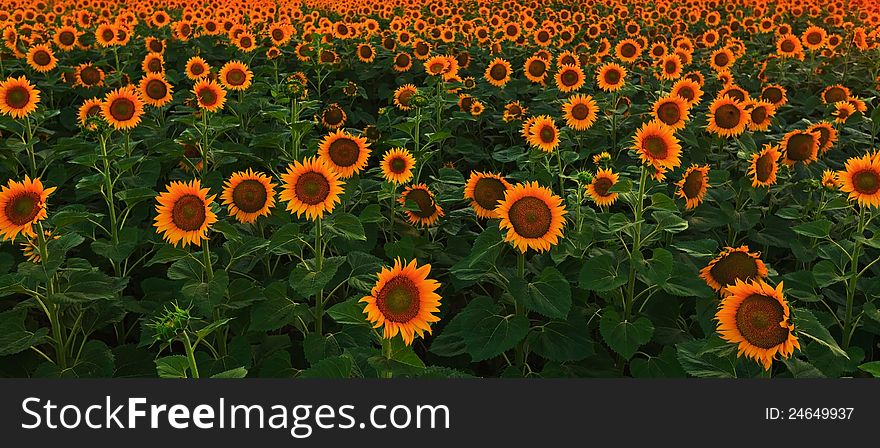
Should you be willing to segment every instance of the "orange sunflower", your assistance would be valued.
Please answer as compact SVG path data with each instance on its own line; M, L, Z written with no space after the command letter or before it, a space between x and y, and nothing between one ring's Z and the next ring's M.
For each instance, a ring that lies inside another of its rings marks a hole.
M781 144L783 152L783 162L788 166L792 166L799 162L808 165L817 160L820 134L816 132L797 130L786 133Z
M251 223L261 216L268 216L275 204L275 184L271 182L271 178L262 173L249 169L245 171L235 172L224 184L224 190L221 196L222 204L228 206L228 213L242 223Z
M343 192L342 184L337 173L318 157L306 158L302 163L297 161L287 167L287 172L280 177L284 184L279 199L288 202L286 209L300 217L304 214L310 221L322 218L324 213L331 213L337 203L341 202L340 196Z
M585 77L581 68L577 65L562 65L558 70L554 78L557 88L562 92L571 92L579 89L585 84Z
M398 199L399 203L403 204L406 208L404 211L410 223L426 227L435 224L441 217L445 216L444 212L440 206L435 200L434 196L426 184L415 184L417 185L407 186Z
M835 118L835 123L845 123L849 117L853 115L856 111L855 107L849 102L845 101L841 101L834 104L834 111L832 114Z
M511 184L498 174L486 172L472 171L464 189L464 198L470 200L470 204L478 217L488 219L497 217L495 210L500 202L504 199L505 193L512 188Z
M12 240L20 233L27 236L35 236L33 225L47 218L46 204L49 195L55 191L56 187L45 188L39 178L31 179L26 175L24 181L20 182L9 180L7 186L0 187L0 235L5 239Z
M208 112L215 112L221 110L224 106L226 99L226 90L222 88L219 84L212 80L205 78L196 83L192 90L197 100L198 107Z
M745 131L749 121L749 116L742 103L727 96L723 96L715 99L709 107L707 131L722 137L734 137L740 135Z
M27 53L27 62L35 71L42 73L49 72L57 66L57 59L49 46L45 44L40 44L30 48Z
M655 119L675 130L679 130L684 128L688 119L689 109L687 101L681 97L669 95L659 99L654 103L653 112Z
M530 145L545 152L552 152L559 144L559 133L552 118L546 115L542 115L537 117L530 125L528 129L528 141Z
M607 92L612 92L620 90L625 85L626 69L619 65L614 63L607 63L598 70L597 75L597 79L599 88Z
M410 152L403 148L393 148L386 152L383 157L381 163L382 174L386 181L395 184L404 184L413 178L413 171L416 161Z
M35 111L40 100L40 91L35 88L24 76L17 78L10 77L0 83L0 113L10 116L17 119L26 117Z
M194 56L187 61L185 68L186 77L192 80L198 80L210 75L210 67L204 59L198 56Z
M498 205L495 211L500 219L499 226L502 230L507 230L505 241L511 242L520 252L526 252L529 248L541 252L549 250L562 237L566 211L561 198L553 194L548 188L540 186L537 182L527 182L515 186L507 190L503 199Z
M599 168L591 183L586 186L587 193L593 201L599 206L609 206L614 204L618 198L619 194L615 192L609 192L610 188L614 186L619 181L619 175L610 169L604 168Z
M710 186L708 179L709 165L700 166L696 165L691 165L683 175L681 180L676 183L677 189L676 195L686 200L686 209L690 210L697 207L703 200Z
M417 88L412 84L405 84L395 90L393 100L394 105L399 109L403 111L407 111L413 109L410 104L412 99L418 92Z
M371 151L370 145L365 138L351 135L340 129L324 137L319 146L318 151L318 157L332 169L338 173L341 178L346 179L351 177L365 168Z
M321 125L330 130L335 130L344 126L347 116L344 110L336 103L332 103L323 110L321 114Z
M219 78L222 84L226 89L242 91L247 89L251 85L253 77L253 72L244 63L237 61L230 61L223 65L219 73Z
M832 148L838 139L838 133L834 126L828 122L819 122L810 126L807 130L809 132L819 132L819 149L821 154L823 154Z
M692 80L687 78L682 78L673 85L670 95L683 98L687 103L688 107L691 107L696 104L701 100L703 93L700 85Z
M115 130L127 130L136 127L140 122L143 112L143 102L133 86L129 86L116 89L108 93L105 97L102 106L102 116Z
M770 85L763 87L761 95L761 99L766 101L778 108L786 104L788 100L786 89L780 85Z
M779 147L776 145L765 144L761 151L752 155L748 173L752 180L752 186L756 187L760 186L764 187L768 187L775 184L777 180L778 162L780 155Z
M484 74L485 79L492 85L496 87L503 87L511 78L511 66L509 62L501 58L495 58L488 66L485 71Z
M441 319L432 313L438 313L441 297L435 292L441 285L435 280L427 278L431 268L430 263L419 267L415 260L405 264L396 258L393 268L383 267L378 274L378 279L369 296L364 297L359 301L367 304L363 311L368 321L376 328L383 327L383 338L388 339L394 338L399 332L406 345L411 345L416 335L423 337L425 332L431 333L430 324Z
M161 107L169 103L172 99L172 94L173 88L161 74L148 74L139 82L139 88L141 97L145 103L157 107Z
M531 56L526 61L524 65L524 71L526 78L535 83L543 84L547 76L549 65L546 60L538 56Z
M164 233L164 239L175 246L179 243L183 246L190 244L200 246L203 239L207 239L207 232L212 224L216 222L217 218L211 208L215 195L208 196L209 188L201 188L200 180L196 179L190 182L172 181L166 188L166 192L160 194L156 197L157 203L156 210L158 214L155 219L154 225L159 233Z
M588 129L596 122L598 108L595 100L589 95L576 94L570 97L562 106L562 110L568 127L578 131L583 131Z
M638 153L643 163L650 164L662 171L673 169L680 165L680 159L681 147L678 140L673 134L673 130L661 122L656 121L652 121L642 125L634 137L634 144L632 148Z
M714 318L718 321L717 330L724 340L738 345L738 355L753 359L762 365L768 371L777 355L787 358L793 354L795 348L800 349L799 343L793 332L794 327L790 322L790 311L789 306L783 294L783 282L774 288L761 280L756 280L746 283L738 279L735 284L726 288L726 293Z
M727 247L705 267L701 270L700 275L709 286L716 291L721 291L724 287L734 284L736 280L747 281L763 278L768 275L768 270L760 258L760 253L751 253L747 244L737 248Z
M841 184L841 191L849 194L849 199L857 201L861 207L880 207L880 156L873 154L865 154L865 155L848 159L845 165L845 170L838 172L838 178Z
M97 129L97 123L89 122L92 117L100 116L102 108L103 102L100 98L93 98L85 101L80 107L78 113L78 121L80 126L88 130L93 130Z
M763 100L755 101L754 100L747 104L747 109L749 116L748 128L752 131L766 131L770 126L772 119L775 114L775 105Z

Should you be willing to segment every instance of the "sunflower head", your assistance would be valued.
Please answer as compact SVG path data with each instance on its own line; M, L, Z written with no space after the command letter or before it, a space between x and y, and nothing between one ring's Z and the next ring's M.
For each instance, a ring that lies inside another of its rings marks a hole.
M724 96L720 96L713 101L709 108L707 129L708 131L721 137L734 137L740 135L745 131L749 121L749 116L742 103L728 96Z
M318 157L328 166L338 173L341 178L345 179L351 177L365 168L371 151L370 145L365 138L351 135L339 129L334 132L324 137L319 146L318 151Z
M312 157L301 162L297 161L288 167L287 172L281 176L283 184L279 199L288 202L287 210L296 213L298 217L305 214L308 220L315 220L321 218L325 212L330 214L337 203L341 202L340 196L344 191L338 174L320 158Z
M673 129L658 121L652 121L645 124L639 129L634 137L634 142L633 149L637 152L643 163L658 167L664 170L672 169L680 165L680 159L681 147L678 140L673 134Z
M24 76L17 78L10 77L0 83L0 113L10 116L17 119L26 117L35 111L40 100L40 91L35 88Z
M227 206L229 214L242 223L251 223L261 216L268 216L275 203L275 184L271 182L271 178L262 173L249 170L234 173L225 183L221 198L222 204Z
M880 156L878 152L874 154L866 154L860 157L851 158L846 162L844 171L839 171L837 177L841 185L840 187L841 191L848 193L849 199L858 202L859 206L864 207L871 207L875 208L880 207Z
M554 78L557 88L562 92L571 92L579 89L585 84L585 77L583 72L579 65L570 64L560 66Z
M167 186L166 191L156 197L157 203L156 208L157 214L154 225L169 243L175 245L180 244L185 246L189 243L200 247L201 241L208 238L207 233L211 225L216 222L217 218L211 207L215 196L209 196L209 188L201 188L201 182L197 179L190 182L173 181Z
M445 216L444 212L440 205L436 201L433 192L424 184L416 184L411 186L407 186L397 201L405 206L404 212L411 224L427 227L436 223L440 217Z
M778 162L780 155L779 147L775 145L766 144L761 151L752 155L748 173L752 180L752 186L756 187L760 186L765 187L775 184L777 180Z
M530 145L545 152L551 152L558 147L560 141L559 136L559 132L552 118L546 114L541 116L535 117L534 121L526 122L529 124L527 138Z
M403 148L393 148L385 153L382 159L381 164L382 174L386 181L396 184L404 184L413 178L413 171L416 161L410 152Z
M625 83L626 69L619 65L614 63L608 63L598 69L597 76L597 80L599 88L607 92L612 92L622 89Z
M500 175L493 173L473 171L465 186L464 193L464 198L470 200L470 205L474 210L478 217L488 219L497 217L495 210L500 202L504 199L505 194L511 187L510 183Z
M496 87L503 87L511 78L511 67L509 62L501 58L495 58L487 67L484 74L485 79L492 85Z
M221 110L224 106L226 99L226 90L216 82L205 78L198 81L192 90L199 108L208 112L215 112Z
M614 204L618 198L618 193L608 191L619 181L619 175L608 168L599 168L591 180L586 186L586 192L593 202L602 207L607 207Z
M689 110L689 106L686 100L678 96L669 95L659 99L654 103L653 110L655 120L656 120L675 130L679 130L684 128L688 119Z
M749 252L749 246L744 245L737 248L727 247L702 270L700 275L710 287L717 291L721 291L725 287L733 284L738 280L745 281L763 278L769 274L765 265L760 259L760 253Z
M49 195L55 191L55 187L45 188L39 179L31 179L25 175L24 181L20 182L9 180L6 186L0 187L0 235L4 239L13 240L19 233L29 236L34 236L33 225L47 217L46 204Z
M363 312L374 328L383 327L383 338L392 339L399 333L407 345L411 345L416 335L423 337L425 332L431 333L430 324L439 321L439 317L433 314L439 312L441 298L435 291L441 286L436 280L428 279L431 267L429 264L419 267L415 260L405 263L397 259L392 268L384 267L378 274L378 279L369 296L364 297L359 301L366 304Z
M173 88L161 74L148 74L139 82L139 88L141 97L145 103L157 107L161 107L169 103L172 99L172 94Z
M800 130L796 130L786 133L782 140L781 145L783 152L783 163L790 166L800 163L808 165L817 160L819 144L820 133Z
M143 107L143 102L133 86L129 86L116 89L108 93L105 97L102 106L102 116L114 129L121 130L126 130L134 128L139 124L144 112Z
M237 61L230 61L223 65L219 73L219 78L223 86L227 89L241 91L245 90L251 85L253 77L253 73L248 66L241 62Z
M557 243L562 234L562 230L565 222L564 216L566 212L561 198L555 195L547 188L541 186L534 182L528 182L512 187L506 191L505 196L496 209L496 213L500 219L499 226L502 230L507 230L505 240L512 243L521 253L531 249L542 252L548 250Z
M692 165L684 173L680 181L676 183L677 189L676 195L686 201L686 208L691 209L696 208L703 200L709 187L708 177L709 165Z

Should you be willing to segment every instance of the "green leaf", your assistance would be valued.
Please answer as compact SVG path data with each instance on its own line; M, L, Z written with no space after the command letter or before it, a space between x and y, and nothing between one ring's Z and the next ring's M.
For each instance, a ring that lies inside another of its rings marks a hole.
M869 373L876 378L880 378L880 361L874 361L859 365L859 369Z
M291 273L289 281L294 290L304 297L311 297L316 295L318 291L327 287L329 283L335 275L338 269L345 261L346 257L331 257L324 260L323 267L320 272L315 272L314 260L310 260L307 265L301 264L297 265Z
M488 297L480 297L472 301L462 313L464 313L462 325L470 330L462 334L466 352L477 362L492 358L512 348L526 337L529 329L529 321L525 316L502 315L498 314L496 305Z
M562 362L569 361L579 361L595 354L595 348L586 321L582 318L573 318L566 321L553 321L533 329L529 336L529 347L537 354L549 360Z
M160 358L155 360L158 376L161 378L187 378L187 373L190 367L186 356L180 355L173 355Z
M628 278L624 273L620 271L610 255L603 254L601 255L592 257L584 263L579 276L579 283L582 288L589 290L600 292L609 291L620 287L628 282Z
M801 336L808 338L828 348L835 354L849 359L849 355L845 351L841 349L828 330L816 317L812 312L806 309L798 308L793 311L793 321L796 333Z
M26 329L24 321L28 310L24 308L19 308L0 313L0 356L15 354L28 349L33 346L38 345L47 339L47 335L49 331L47 328L40 328L33 332Z
M269 285L264 289L264 293L266 300L260 302L251 308L250 321L250 331L273 331L293 323L297 314L297 309L300 305L288 296L287 284L277 281Z
M332 221L326 226L331 232L350 240L366 241L365 231L363 225L358 218L351 214L347 213L340 213L333 215Z
M352 362L350 358L346 356L337 356L324 359L320 361L307 370L302 371L300 376L304 378L315 378L334 379L350 378L352 373Z
M228 379L232 379L245 378L248 373L247 369L243 367L239 367L232 369L228 370L212 375L211 378Z
M517 301L529 309L551 318L565 319L571 308L571 292L568 280L555 268L547 266L531 283L517 277L510 280L510 292Z
M630 367L633 377L642 378L673 378L686 377L687 375L679 363L677 358L675 349L671 346L666 345L658 356L653 356L647 359L639 358L632 359L630 363Z
M360 297L354 297L342 302L338 303L329 308L326 313L338 323L346 325L356 325L372 327L366 319L366 315L363 313L364 305L359 303Z
M736 365L725 357L720 357L718 349L710 350L706 350L707 341L701 340L697 340L676 344L676 350L677 358L683 369L690 375L701 378L736 378Z
M271 236L267 250L271 253L277 255L282 255L295 253L299 253L301 249L301 242L302 235L299 229L299 225L295 223L288 223L276 230Z
M650 320L645 317L640 317L632 322L624 319L614 308L606 307L600 320L600 332L604 339L611 349L628 360L637 351L639 347L650 341L654 332L654 327Z
M652 215L653 220L655 220L659 228L666 232L674 234L684 231L688 228L688 222L675 213L661 210L662 211L655 211Z
M813 238L824 238L829 236L830 230L832 225L831 221L824 219L813 221L792 227L792 230L797 234Z
M633 183L629 179L621 178L612 186L608 189L608 193L629 193L632 189Z
M425 368L423 361L418 356L411 347L404 344L402 338L398 337L391 340L391 355L389 359L382 356L375 356L368 359L369 364L375 368L378 373L385 371L390 371L396 375L411 375L416 374Z
M342 355L342 351L334 335L328 335L324 336L316 333L309 333L304 337L303 344L303 351L306 358L310 365L314 365L325 358Z

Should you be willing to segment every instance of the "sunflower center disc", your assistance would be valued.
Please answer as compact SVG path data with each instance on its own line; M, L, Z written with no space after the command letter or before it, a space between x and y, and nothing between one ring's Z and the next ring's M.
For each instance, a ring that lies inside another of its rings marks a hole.
M788 158L795 161L802 161L811 158L814 139L811 135L801 133L794 135L790 138L786 149Z
M672 103L664 103L658 107L658 116L662 122L668 125L673 125L677 123L681 120L681 112L679 108L676 104Z
M6 102L15 109L20 109L25 107L28 103L30 99L30 94L26 89L19 87L15 87L7 91L6 98Z
M352 139L343 137L332 142L328 150L330 159L337 165L341 167L348 167L353 165L358 161L358 157L360 153L360 149L357 143Z
M678 95L686 100L691 101L694 99L695 94L692 88L686 86L681 88L680 88L677 93Z
M74 42L74 34L67 31L64 32L63 32L59 35L59 39L62 44L68 46L73 44Z
M613 69L607 71L604 77L607 84L616 85L620 81L621 75L619 71Z
M552 219L552 215L551 210L547 204L539 198L526 196L516 201L509 209L510 220L516 233L526 238L540 238L546 235L550 230Z
M206 87L199 90L198 96L203 105L208 106L212 106L216 103L217 99L217 95L215 93L211 88Z
M710 271L711 275L720 285L725 286L734 284L737 279L744 281L757 277L758 271L756 261L746 253L737 251L730 253L714 264Z
M588 117L589 113L589 108L587 105L579 103L572 107L571 112L572 117L576 120L584 120Z
M540 130L539 135L543 143L552 143L555 137L555 133L553 129L549 126L543 126Z
M666 158L668 153L668 149L666 144L662 138L657 136L651 136L646 138L644 143L644 147L649 154L656 158L661 160Z
M828 103L835 103L840 101L844 101L847 99L844 90L836 87L835 87L828 90L825 95L825 98Z
M612 180L606 177L598 177L593 184L593 188L598 196L604 197L609 196L608 191L613 185Z
M302 202L308 205L315 205L321 203L329 196L330 188L330 184L324 175L316 172L307 172L299 176L296 183L295 188L296 197Z
M396 174L401 174L405 171L406 167L406 161L400 157L396 157L391 160L389 165L392 172Z
M194 75L198 76L201 75L204 71L204 67L199 63L196 63L191 66L191 71Z
M855 173L852 177L854 186L856 191L862 194L871 195L877 193L880 188L880 174L871 170L865 170Z
M428 192L422 189L413 189L406 194L406 201L413 201L417 206L419 210L410 212L420 218L430 218L436 212L436 207L433 200Z
M807 41L812 45L816 45L820 43L822 39L821 40L821 36L817 33L812 33L807 36Z
M730 104L726 104L719 107L714 114L715 120L718 126L724 129L732 129L738 126L741 120L741 111L734 105Z
M411 91L408 90L401 92L398 97L398 101L401 105L405 106L409 106L410 101L414 93Z
M33 221L41 209L39 205L39 197L36 193L30 192L25 192L15 197L7 203L4 211L7 219L17 226L21 226Z
M635 47L631 44L627 44L621 47L621 54L625 57L629 58L634 56L636 51Z
M36 64L40 66L48 66L51 62L51 56L47 52L43 51L39 51L33 54L33 59Z
M564 85L567 86L574 86L577 82L579 78L577 74L574 70L566 70L561 77Z
M507 71L505 67L499 64L497 64L492 67L490 71L490 75L494 80L499 81L503 80L507 76Z
M781 91L776 88L770 88L763 92L763 98L774 104L780 102L782 98Z
M474 201L483 208L489 210L494 210L497 206L498 202L503 199L506 189L504 185L500 180L493 178L481 178L476 183L474 189Z
M671 74L675 72L677 70L677 66L675 62L671 61L667 61L665 65L665 70L667 74Z
M248 213L254 213L260 210L265 206L268 196L265 186L259 181L251 179L247 179L239 183L233 191L233 201L236 207L242 211Z
M780 46L783 52L789 53L794 51L795 47L794 43L788 40L782 42L781 46Z
M135 105L129 98L116 98L111 104L109 110L112 117L118 121L126 121L131 119L135 113Z
M700 171L694 170L687 177L682 187L682 191L688 199L693 199L698 197L702 189L703 185L703 176Z
M773 164L773 160L769 154L765 154L758 159L755 163L755 167L756 175L757 179L761 182L765 182L769 179L772 172Z
M408 322L417 316L420 308L419 291L417 285L410 279L406 277L398 275L388 281L377 295L377 306L387 320L394 322L403 323Z
M166 97L167 91L167 87L163 81L157 80L152 80L147 83L146 87L146 91L149 97L154 100L160 100Z
M726 66L729 61L729 60L726 54L722 53L715 56L715 62L717 66L722 67Z
M106 42L111 42L115 37L115 35L112 30L106 30L102 32L102 39Z
M161 64L160 60L156 59L151 59L149 63L148 62L148 67L152 73L157 73L161 71Z
M338 108L329 108L325 113L324 118L326 123L332 125L336 125L342 121L342 111Z
M785 342L789 335L789 329L780 325L784 320L784 308L778 301L773 298L762 295L755 294L748 297L740 304L736 314L736 324L739 331L746 340L753 345L765 349L769 349Z
M767 116L767 110L763 107L755 107L751 112L750 116L753 123L758 124L762 124L766 120Z
M246 74L242 70L236 69L232 69L227 74L227 81L230 85L237 86L243 85L246 79Z
M541 60L539 59L532 62L529 66L529 73L535 77L539 77L543 75L546 70L546 64Z
M189 194L180 197L175 201L172 212L172 220L175 225L182 230L187 231L195 231L200 229L205 222L206 214L204 201L200 198L194 195Z

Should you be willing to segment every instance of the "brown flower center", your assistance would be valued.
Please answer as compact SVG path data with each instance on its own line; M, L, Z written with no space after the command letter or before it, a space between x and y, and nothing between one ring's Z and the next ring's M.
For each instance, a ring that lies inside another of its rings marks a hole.
M155 73L161 72L162 68L162 64L160 60L157 58L151 58L148 63L147 66L150 72Z
M790 138L786 147L786 155L788 159L795 161L803 161L810 160L813 156L816 143L816 139L811 134L805 133L797 133Z
M75 34L69 31L62 31L59 35L59 40L62 45L69 46L75 44Z
M587 105L582 103L578 103L573 106L571 110L571 115L574 119L579 121L587 119L589 115L590 109Z
M145 87L145 90L149 98L155 100L160 100L165 98L168 92L167 85L162 81L157 79L153 79L148 81Z
M21 226L32 222L40 212L42 208L40 201L40 197L37 193L31 192L25 192L17 195L7 202L4 211L6 218L16 226Z
M248 213L254 213L263 209L267 202L268 196L266 188L260 181L252 179L247 179L240 182L233 191L232 196L233 202L236 207L242 211Z
M490 70L490 76L493 80L500 81L504 80L507 75L507 70L505 66L501 64L494 64Z
M621 55L626 58L630 58L634 56L636 53L636 48L633 44L629 43L627 43L621 46Z
M682 190L687 199L693 199L699 197L703 187L704 183L703 173L697 170L693 170L685 179L685 181L682 186Z
M419 289L415 282L409 278L404 276L398 275L387 281L376 297L376 304L385 319L394 322L403 323L408 322L417 317L420 309L420 300Z
M528 67L528 71L531 76L537 78L541 77L545 74L547 67L546 62L540 59L535 60L531 61Z
M740 125L741 119L741 110L736 106L732 104L724 104L716 109L714 116L716 125L723 129L733 129Z
M787 326L779 325L785 321L784 308L776 299L758 294L753 294L745 299L739 306L736 313L736 326L742 336L751 344L764 349L770 349L785 342L789 336L789 330Z
M838 87L831 87L826 91L824 96L827 103L835 103L840 101L844 101L847 99L847 95L845 91Z
M668 155L669 148L663 138L659 136L648 136L643 143L643 149L656 159L664 160Z
M576 71L571 69L566 69L561 76L562 84L567 87L572 87L576 85L579 81L579 77Z
M329 157L334 164L341 167L348 167L357 163L360 153L360 148L357 142L347 137L342 137L333 141L329 146L328 151Z
M756 178L760 182L767 182L769 179L772 173L774 162L770 154L765 154L756 160L755 165Z
M753 108L750 113L750 117L752 122L759 125L764 123L768 117L766 107L760 106L756 106L758 107Z
M411 210L411 213L420 218L430 218L436 211L436 205L428 192L422 189L413 189L406 194L405 199L408 202L412 201L418 208L418 210Z
M620 82L621 78L621 72L615 69L610 69L605 72L604 77L605 83L612 85L616 85Z
M764 90L762 94L762 98L774 104L778 104L782 99L782 92L780 89L773 87Z
M780 47L784 53L790 53L794 51L795 49L795 44L790 40L786 40L781 43Z
M204 201L199 197L191 194L187 194L177 199L174 204L172 211L172 220L176 227L184 231L195 231L200 229L205 222L206 218L206 206Z
M506 186L500 180L489 177L483 177L476 181L473 194L475 202L481 207L488 210L494 210L503 198L506 191Z
M238 68L233 68L227 72L226 76L226 80L229 85L234 86L240 86L245 84L247 78L247 74L242 70Z
M110 115L116 120L122 122L130 120L134 117L136 108L135 104L131 99L122 97L123 98L117 98L112 101L109 108Z
M330 193L330 184L326 177L320 173L311 171L301 174L297 179L294 188L297 199L308 205L315 205L321 203L326 200Z
M27 106L30 100L30 94L28 90L21 86L14 86L6 91L6 101L7 105L14 109L22 109Z
M544 125L539 129L538 135L542 143L548 144L553 143L556 136L556 133L552 126L548 125Z
M872 195L880 191L880 173L873 170L861 170L852 175L853 188L859 193L866 195Z
M323 118L326 123L332 126L340 124L343 120L343 111L338 107L331 107L324 112Z
M406 159L400 156L395 156L390 160L389 164L390 171L395 174L400 174L404 173L407 167L407 163Z
M758 274L758 267L756 261L746 253L738 251L732 252L718 260L710 270L712 278L723 287L734 284L737 279L744 281L751 279L756 278Z
M672 102L665 102L658 107L657 114L659 119L664 123L671 126L676 124L681 121L682 117L681 110L678 105Z
M549 206L542 200L535 197L527 196L518 200L512 204L508 212L510 221L516 233L525 238L540 238L546 235L550 231L552 220L552 212Z
M36 65L41 66L46 66L50 65L52 61L51 56L49 53L43 50L38 50L33 55L33 60Z
M610 178L606 177L598 177L594 179L592 185L594 190L597 195L601 197L606 197L611 195L607 192L614 184Z
M203 106L208 107L214 106L218 100L218 96L214 89L210 87L204 87L199 90L197 95L199 99Z

